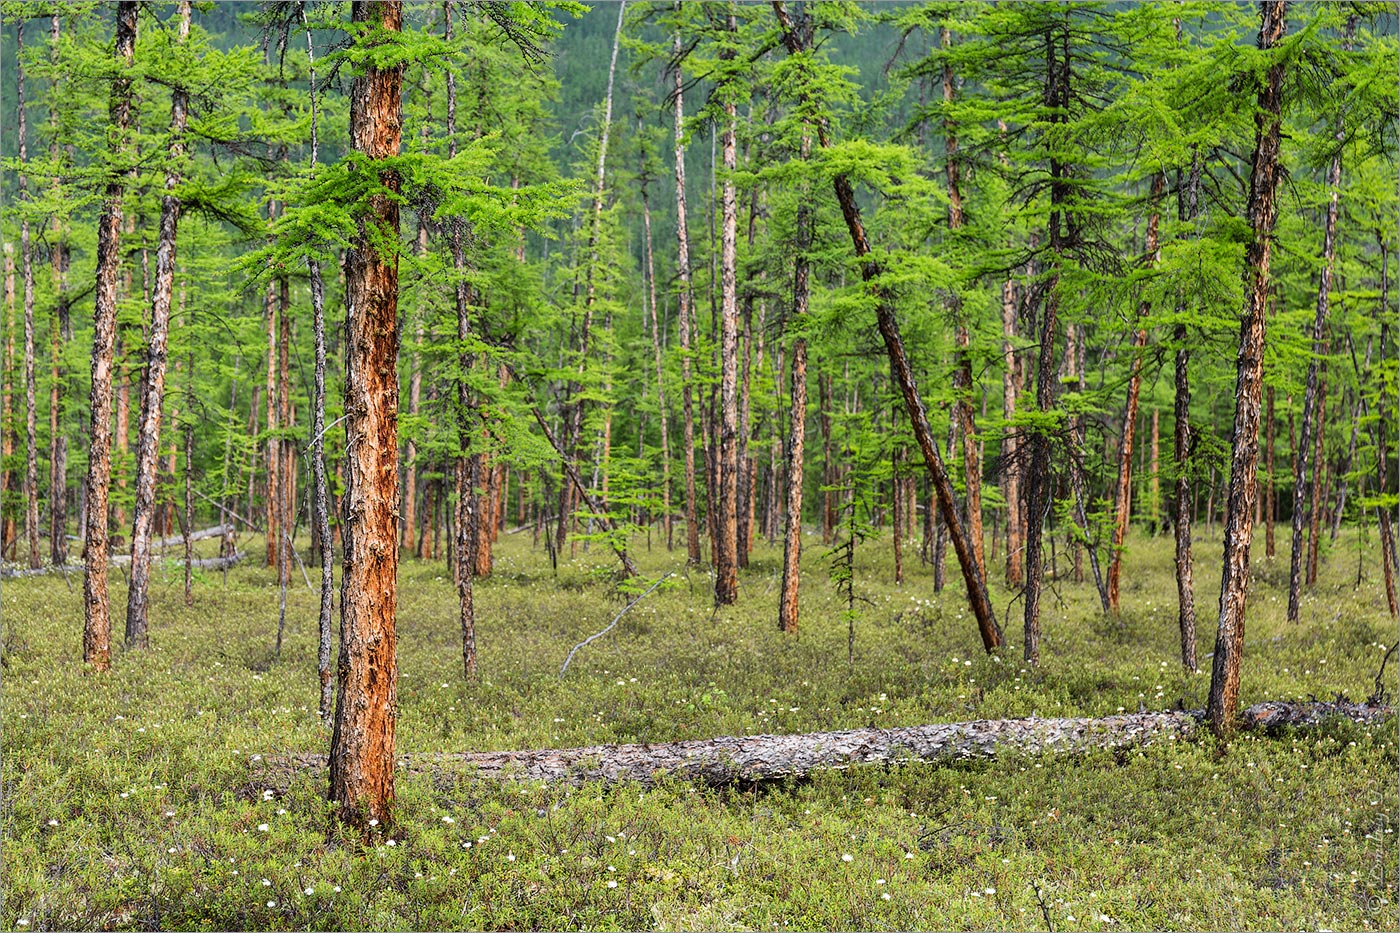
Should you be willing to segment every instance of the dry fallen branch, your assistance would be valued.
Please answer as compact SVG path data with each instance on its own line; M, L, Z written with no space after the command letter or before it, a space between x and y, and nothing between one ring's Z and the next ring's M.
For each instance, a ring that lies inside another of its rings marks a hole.
M399 766L410 772L459 770L487 778L582 783L589 781L634 781L648 786L666 775L715 786L799 777L820 769L840 769L859 764L898 764L915 760L935 763L993 757L1004 752L1031 754L1144 745L1194 738L1204 717L1203 711L1119 714L1101 718L987 720L886 729L869 728L791 735L760 735L653 744L607 745L568 749L401 756ZM1334 717L1370 724L1393 714L1390 708L1344 703L1268 703L1252 706L1241 714L1241 729L1270 732L1285 726L1314 727ZM298 771L325 768L325 755L284 755L261 759L253 781L260 786L285 787Z

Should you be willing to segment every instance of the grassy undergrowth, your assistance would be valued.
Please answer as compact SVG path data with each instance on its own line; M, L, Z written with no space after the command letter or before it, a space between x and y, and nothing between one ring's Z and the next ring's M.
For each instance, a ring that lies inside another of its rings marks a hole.
M309 775L272 799L249 784L256 755L326 749L329 737L315 719L315 595L295 576L284 655L273 661L277 598L268 570L246 566L198 579L193 608L184 607L177 569L156 576L149 652L116 652L110 676L85 675L80 661L81 581L52 577L4 582L2 927L9 929L857 928L862 929L1396 929L1397 763L1394 721L1371 731L1348 725L1280 739L1194 740L1120 753L837 772L777 787L716 792L685 785L565 788L400 776L397 821L373 847L362 848L332 828L320 778ZM400 570L398 746L405 752L511 749L1020 716L1102 715L1119 709L1202 707L1209 677L1180 671L1170 540L1135 538L1125 560L1123 618L1104 620L1091 584L1056 583L1046 599L1041 669L1020 665L1020 604L994 589L1012 647L998 659L983 655L954 570L943 596L932 593L930 570L913 559L906 583L894 586L888 540L868 542L857 554L856 591L870 601L856 623L854 666L847 664L847 628L817 540L808 537L801 635L791 639L775 630L780 551L760 545L742 578L740 603L715 614L704 572L680 573L555 676L570 646L608 623L622 603L607 581L612 557L600 548L561 564L557 577L525 534L501 537L495 575L477 585L482 682L463 684L453 590L441 564L407 561ZM1257 561L1246 638L1243 701L1370 694L1383 651L1398 635L1385 610L1373 549L1349 532L1330 551L1299 625L1284 621L1287 557ZM1220 545L1213 534L1197 549L1202 663L1213 644ZM683 554L635 542L640 563L652 575L683 566ZM122 576L114 573L113 606L125 603Z

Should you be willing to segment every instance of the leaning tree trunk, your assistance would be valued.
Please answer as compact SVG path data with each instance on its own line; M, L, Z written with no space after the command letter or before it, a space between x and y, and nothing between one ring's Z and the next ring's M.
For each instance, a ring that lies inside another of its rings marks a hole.
M857 257L861 262L862 278L872 290L876 303L877 324L888 353L894 378L902 393L913 430L935 488L940 508L964 576L971 610L978 624L984 647L989 653L1002 644L1002 635L989 599L984 580L958 517L951 482L932 435L925 407L906 354L895 313L893 296L878 282L881 269L872 252L852 185L844 173L833 177L833 186ZM783 33L782 40L792 56L802 54L807 48L781 0L774 0L773 7ZM817 123L818 143L825 149L831 144L825 119Z
M182 203L176 191L181 182L185 152L184 135L187 121L188 91L180 86L173 88L169 146L157 250L157 265L148 335L147 362L141 400L135 497L125 638L127 648L148 648L148 624L152 525L157 511L155 499L166 370L178 227ZM191 13L190 0L180 0L178 36L181 45L188 39Z
M320 262L312 257L308 262L312 306L315 349L315 367L311 425L312 519L317 530L321 577L318 622L318 646L319 716L324 725L331 725L334 705L334 686L331 670L331 654L333 595L333 543L329 520L328 493L324 451L326 376L326 348L323 281ZM300 3L298 9L307 38L311 111L310 160L314 171L318 158L318 119L314 46L311 30L305 14L305 3Z
M690 264L687 222L684 134L683 75L679 63L681 38L678 30L673 37L674 103L674 151L677 219L678 335L681 349L686 538L687 542L687 562L694 567L701 562L696 496L694 421L692 379L691 339L694 320L690 276Z
M1144 300L1139 306L1138 326L1133 335L1131 368L1124 416L1115 495L1114 524L1107 585L1109 612L1117 616L1120 610L1120 579L1123 549L1129 523L1132 485L1131 464L1142 377L1143 357L1147 341L1146 320L1150 311L1150 304ZM1159 258L1158 229L1159 219L1158 206L1166 180L1161 172L1153 174L1151 185L1152 209L1148 219L1145 252L1149 268L1155 267Z
M31 569L40 567L37 449L37 426L35 352L33 255L27 204L20 217L24 326L24 354L26 451L24 489L25 513L25 534L28 546L28 562ZM16 58L18 149L21 168L19 174L20 201L28 202L28 174L24 164L27 160L25 85L22 58L24 19L22 15L16 22L17 51Z
M399 173L389 168L378 172L378 182L387 192L369 196L356 236L346 254L346 487L338 692L330 764L330 796L344 821L364 828L372 818L387 824L394 798L394 755L397 671L395 619L398 556L398 442L397 437L398 261L392 250L382 254L376 243L394 243L399 232ZM350 123L352 147L370 163L396 157L400 150L402 63L385 68L370 63L351 82ZM372 29L357 40L372 55L376 35L402 31L401 0L355 0L351 19Z
M1219 735L1234 731L1238 701L1246 603L1249 580L1249 555L1257 480L1258 444L1266 312L1279 165L1283 62L1277 62L1268 68L1258 95L1255 148L1252 163L1248 215L1253 234L1246 256L1247 302L1241 324L1240 346L1237 359L1236 408L1231 444L1231 471L1225 518L1225 533L1220 608L1208 706L1211 728ZM1258 45L1261 50L1273 49L1286 34L1287 0L1260 3L1261 17Z
M100 672L110 668L110 603L108 591L108 499L111 476L113 368L115 350L117 289L120 262L119 243L122 221L123 186L121 176L114 174L107 183L99 217L94 318L94 339L91 363L89 458L86 480L84 559L84 662ZM123 0L118 4L115 49L117 76L112 85L109 122L115 132L119 154L124 147L131 114L131 79L127 74L134 61L138 4L132 0Z
M1316 414L1318 425L1314 435L1313 470L1309 508L1309 527L1307 562L1304 584L1309 588L1315 586L1317 580L1320 524L1321 516L1326 503L1325 483L1327 468L1324 452L1327 392L1327 368L1325 358L1320 368Z

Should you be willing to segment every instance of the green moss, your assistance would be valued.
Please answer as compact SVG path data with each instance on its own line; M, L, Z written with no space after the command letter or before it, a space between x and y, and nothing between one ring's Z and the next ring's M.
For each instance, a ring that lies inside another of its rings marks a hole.
M1394 726L1332 728L1280 739L1240 738L1228 748L1208 739L1069 758L1015 758L945 767L860 768L757 790L503 785L458 777L400 777L397 822L376 847L361 849L332 826L319 775L306 774L275 799L250 784L253 755L325 750L329 738L315 718L315 594L296 581L282 661L273 663L277 592L266 570L249 566L199 583L194 608L184 608L176 571L156 578L149 653L117 652L111 675L95 678L82 670L80 590L55 577L4 583L3 860L5 928L513 929L1035 928L1294 929L1395 929L1397 752ZM454 594L441 565L409 561L400 569L400 751L417 752L509 749L1029 715L1099 715L1125 709L1203 706L1208 677L1180 671L1170 541L1135 539L1125 559L1123 620L1102 620L1091 585L1058 583L1045 601L1043 667L1025 672L1015 647L998 660L984 655L958 589L932 595L929 569L915 565L903 587L893 585L888 541L869 541L857 555L857 590L875 603L857 621L854 670L846 665L846 625L814 542L807 548L801 635L789 639L776 630L776 552L760 546L734 608L712 612L709 578L698 570L646 598L613 632L581 651L563 681L555 675L570 646L608 623L622 601L599 580L613 559L597 548L551 575L524 535L501 537L495 576L477 585L482 684L462 684ZM1246 633L1243 701L1369 694L1384 645L1397 637L1376 580L1355 589L1355 539L1340 541L1297 626L1284 622L1283 579L1261 560ZM1211 650L1219 542L1197 545L1202 658ZM653 575L684 561L660 549L636 555ZM1007 633L1019 648L1018 602ZM993 592L1003 613L1011 594Z

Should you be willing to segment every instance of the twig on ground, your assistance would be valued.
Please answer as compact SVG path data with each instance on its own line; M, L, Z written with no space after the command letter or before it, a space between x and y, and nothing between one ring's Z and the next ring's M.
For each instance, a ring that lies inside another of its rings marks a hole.
M568 655L559 672L559 677L562 677L577 651L613 629L618 623L624 614L673 574L676 571L670 571L657 580L646 590L632 600L621 610L607 627L575 645Z

